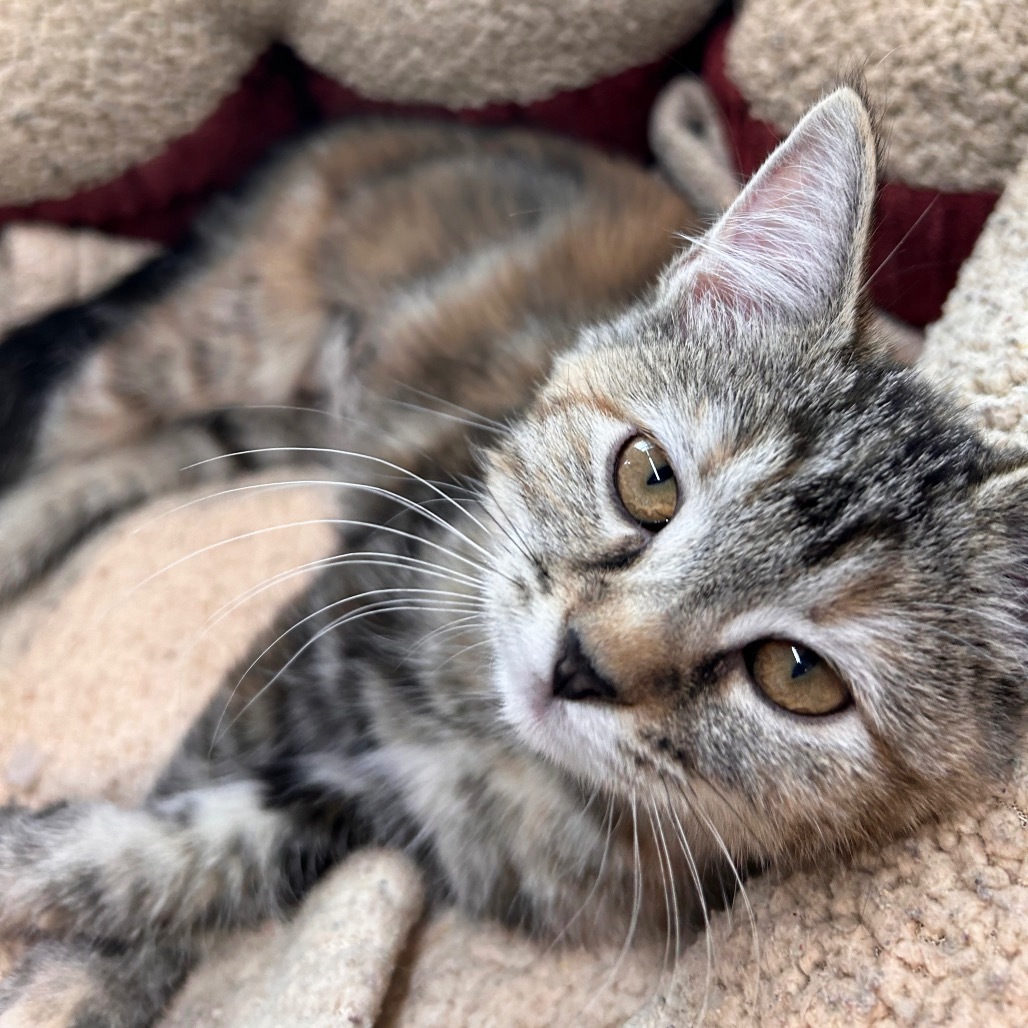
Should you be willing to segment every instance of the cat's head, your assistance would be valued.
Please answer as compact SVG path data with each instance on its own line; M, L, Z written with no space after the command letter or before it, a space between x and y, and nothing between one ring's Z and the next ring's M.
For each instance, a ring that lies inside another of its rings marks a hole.
M737 854L760 858L840 848L890 835L972 795L1014 752L1026 695L1027 457L989 448L959 410L913 372L894 363L869 332L861 291L875 184L875 137L865 108L855 92L844 87L810 111L714 227L667 268L653 296L617 320L591 329L556 367L534 405L489 459L487 481L496 523L507 529L488 588L495 677L508 721L528 745L594 784L684 811L702 831L707 817Z

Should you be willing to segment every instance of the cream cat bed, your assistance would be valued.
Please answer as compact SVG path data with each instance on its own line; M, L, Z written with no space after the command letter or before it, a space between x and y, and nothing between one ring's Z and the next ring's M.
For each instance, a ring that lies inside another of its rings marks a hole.
M283 1024L488 1025L619 1024L632 1017L635 1028L688 1024L705 1004L707 1021L718 1025L882 1023L1023 1025L1028 1019L1028 763L978 810L857 860L849 868L754 881L747 890L756 925L756 947L742 903L713 921L711 966L703 943L684 952L673 975L658 980L665 953L635 950L617 964L617 953L553 950L445 910L424 921L418 872L394 854L360 853L326 879L292 923L230 940L194 975L166 1018L166 1025L276 1026ZM258 529L329 514L331 498L301 487L218 497L176 512L187 496L170 497L128 517L85 547L58 575L4 614L0 626L0 796L42 803L71 793L137 800L221 675L283 598L282 588L270 591L210 629L209 618L246 588L329 550L331 533L312 526L267 532L212 549L196 559L180 560L202 547ZM929 340L925 366L952 383L980 412L990 430L1028 441L1028 171L1026 162L1010 185ZM0 313L9 320L94 287L98 275L115 273L140 257L138 248L52 230L27 228L7 231L0 254L0 296L20 298L19 308Z
M704 25L717 0L595 0L515 0L501 4L485 0L249 0L245 4L211 0L5 0L0 9L0 206L66 197L79 188L105 181L158 154L170 142L193 130L222 104L265 50L274 42L288 44L307 66L371 99L469 108L494 103L530 103L660 57ZM259 122L266 112L250 109L250 119ZM260 132L260 125L246 124L243 130Z

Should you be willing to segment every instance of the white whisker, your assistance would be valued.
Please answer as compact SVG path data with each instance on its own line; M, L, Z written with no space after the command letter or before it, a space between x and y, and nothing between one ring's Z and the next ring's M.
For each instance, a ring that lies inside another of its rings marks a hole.
M643 879L638 820L638 797L633 790L630 805L632 820L633 888L632 906L626 936L613 966L604 979L598 992L602 992L614 981L632 945L637 931L643 903Z
M394 612L431 609L446 610L464 614L476 612L467 607L450 602L445 604L430 603L424 598L420 604L409 604L409 597L378 601L364 606L333 620L304 642L276 672L273 676L244 706L220 735L219 730L232 699L241 684L267 654L288 635L307 622L322 615L333 608L370 595L381 595L385 593L401 593L420 592L420 590L392 589L376 589L339 600L313 611L281 633L256 656L240 675L227 700L225 709L212 734L211 749L259 697L276 683L283 673L311 646L329 632L343 625L375 613Z
M663 854L658 837L657 822L652 802L646 802L646 810L654 845L657 851L659 870L664 899L665 913L665 946L661 972L655 987L655 991L659 990L660 984L667 973L671 954L670 950L672 934L672 909L671 896L673 889L669 890L669 877L674 881L670 868L665 868ZM678 935L677 912L676 906L674 927L676 940Z
M440 497L449 502L485 533L489 535L488 529L469 511L431 482L406 468L380 457L354 451L339 450L325 447L281 446L256 448L213 456L186 466L181 470L185 471L216 461L261 453L282 452L329 454L336 456L361 460L388 468L428 488ZM490 552L450 523L426 511L422 506L400 495L374 486L340 482L336 485L366 489L401 503L409 504L411 509L425 512L428 517L439 525L453 532L487 558L492 558Z
M509 431L508 426L501 422L488 417L480 412L421 390L405 382L394 380L397 386L414 395L420 396L435 403L440 404L469 417L474 419L484 427L489 427L499 431ZM422 408L429 412L442 413L431 408Z
M403 554L394 554L387 551L355 551L337 555L332 555L306 562L267 578L217 609L206 621L201 638L227 616L250 600L271 588L305 572L317 570L325 570L349 565L389 567L404 571L410 571L449 581L456 585L467 585L476 590L481 589L481 582L465 574L438 564Z
M753 956L757 979L756 984L758 992L761 986L761 957L758 928L755 914L742 876L739 872L737 865L721 834L700 801L700 797L692 784L687 781L675 783L680 789L689 788L690 798L686 800L692 813L702 821L723 857L734 880L745 909L750 927ZM732 907L726 896L726 912L730 915ZM665 791L668 787L668 780L664 778ZM671 803L670 794L667 801Z
M703 1022L709 1000L715 956L709 913L698 868L682 822L675 806L669 804L669 811L675 824L676 833L698 900L704 925L704 936L707 959L703 1002L696 1023Z
M434 540L409 533L391 526L376 524L354 519L338 518L318 518L282 523L248 531L209 544L172 561L135 584L119 598L122 602L139 589L184 563L228 545L274 532L283 530L321 525L331 525L339 527L355 527L388 534L407 539L442 553L479 571L499 573L495 570Z

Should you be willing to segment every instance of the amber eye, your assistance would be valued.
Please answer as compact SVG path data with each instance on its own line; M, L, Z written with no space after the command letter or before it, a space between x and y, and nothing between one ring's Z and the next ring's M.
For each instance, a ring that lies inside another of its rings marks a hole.
M678 501L678 488L676 479L665 452L660 446L645 437L639 436L630 439L618 455L615 470L615 485L617 493L627 513L644 527L654 530L664 526L674 516Z
M844 707L850 700L850 693L838 674L815 652L792 641L771 639L758 642L747 648L745 654L748 667L753 680L768 698L777 705L797 714L820 715L832 713Z

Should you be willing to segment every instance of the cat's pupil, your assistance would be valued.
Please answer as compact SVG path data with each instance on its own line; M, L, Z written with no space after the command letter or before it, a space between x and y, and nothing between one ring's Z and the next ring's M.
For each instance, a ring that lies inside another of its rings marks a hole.
M660 528L673 517L678 504L678 488L674 472L665 452L658 444L644 436L636 436L628 441L617 456L615 464L614 484L619 498L627 513L641 525L651 530Z
M804 647L793 645L791 651L794 663L791 672L791 677L795 679L804 676L822 662L816 653Z
M658 466L651 460L651 467L652 471L647 481L647 485L652 487L663 483L674 477L669 465L665 464Z

